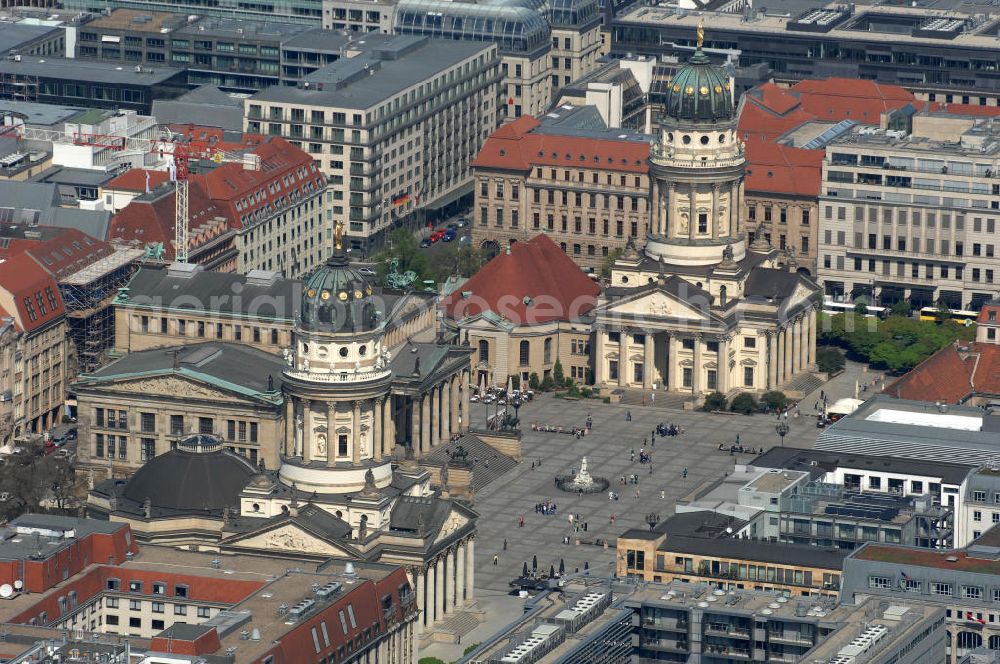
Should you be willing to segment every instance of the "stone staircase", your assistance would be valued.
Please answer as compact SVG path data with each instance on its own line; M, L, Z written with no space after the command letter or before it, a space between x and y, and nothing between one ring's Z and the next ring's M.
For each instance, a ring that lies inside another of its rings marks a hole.
M448 454L461 445L467 453L466 461L472 465L472 488L476 493L489 484L516 467L517 461L513 458L501 453L478 437L475 433L466 433L458 439L437 448L428 456L426 460L442 465L448 460Z
M690 401L694 398L691 394L657 391L655 398L651 403L649 399L650 392L637 390L624 390L620 402L621 404L629 406L643 406L643 399L646 399L645 406L649 407L662 408L683 409L685 403Z
M800 399L825 385L825 381L820 377L812 373L806 373L800 375L785 383L781 389L790 397Z
M480 624L480 618L475 614L464 611L461 611L444 620L437 628L443 631L451 633L460 639L473 630Z

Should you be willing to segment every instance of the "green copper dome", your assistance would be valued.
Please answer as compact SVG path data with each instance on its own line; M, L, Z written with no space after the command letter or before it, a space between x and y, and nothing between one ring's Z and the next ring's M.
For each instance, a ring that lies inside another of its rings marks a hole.
M677 120L688 121L708 121L733 119L735 115L731 86L729 78L720 67L713 65L707 55L699 48L685 65L678 70L670 82L665 105L666 115Z
M304 285L302 293L300 319L303 329L321 330L331 332L362 331L374 329L378 324L374 302L373 288L364 277L351 266L345 254L338 249L327 262L310 276Z

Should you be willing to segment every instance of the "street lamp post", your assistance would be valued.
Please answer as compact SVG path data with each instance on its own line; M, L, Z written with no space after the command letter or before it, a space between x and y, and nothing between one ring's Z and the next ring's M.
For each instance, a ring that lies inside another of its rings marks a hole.
M779 419L779 420L775 428L775 430L781 441L781 445L783 448L783 442L785 437L789 431L789 427L787 423L784 419Z

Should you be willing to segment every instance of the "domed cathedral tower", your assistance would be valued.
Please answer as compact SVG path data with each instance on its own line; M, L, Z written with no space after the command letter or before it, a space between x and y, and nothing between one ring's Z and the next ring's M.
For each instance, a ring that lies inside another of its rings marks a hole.
M599 388L687 393L685 400L698 401L703 394L784 389L794 392L811 384L807 375L815 360L815 297L819 286L794 271L776 269L778 254L761 236L748 248L740 219L745 169L744 148L737 135L736 107L730 78L702 51L703 28L699 25L697 50L671 80L659 134L649 157L651 211L650 230L641 253L631 239L622 256L614 264L609 285L595 311L594 369L595 383Z
M368 470L373 474L375 488L383 488L391 483L392 475L389 455L392 446L389 392L392 377L387 349L383 347L383 312L378 311L371 285L350 266L345 253L338 248L327 263L310 277L303 287L299 320L294 336L294 346L287 354L283 381L286 395L286 429L280 478L283 483L297 486L300 490L324 493L345 493L359 491L365 487Z
M739 223L745 167L744 149L737 133L737 121L731 81L721 68L714 66L702 49L703 32L699 26L698 48L687 64L679 69L670 83L658 139L652 146L649 163L651 187L651 222L645 252L650 258L680 265L706 265L721 262L726 247L731 246L734 261L741 261L747 251Z

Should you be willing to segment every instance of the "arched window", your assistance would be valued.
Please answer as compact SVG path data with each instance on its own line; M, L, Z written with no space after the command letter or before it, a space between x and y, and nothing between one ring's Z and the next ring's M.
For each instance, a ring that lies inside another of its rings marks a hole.
M489 363L489 344L487 340L481 340L478 342L479 356L479 362Z
M521 340L519 346L519 362L521 366L526 366L529 364L530 354L530 350L529 341L525 340Z
M544 361L545 364L548 364L552 362L551 356L552 352L552 339L547 337L544 341L543 349Z
M727 288L724 284L720 288L720 304L724 306L727 301Z

